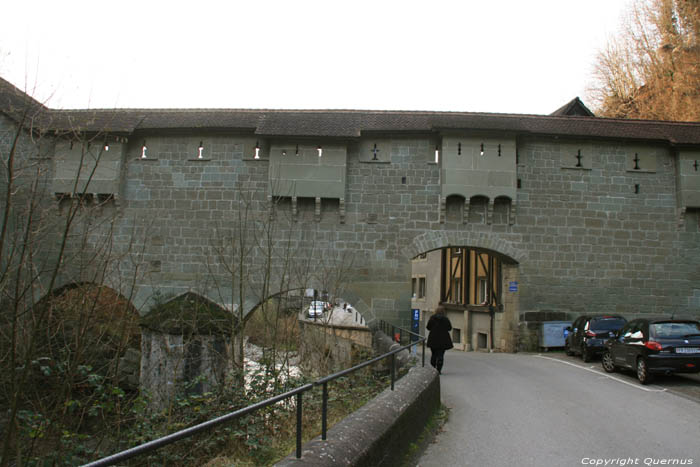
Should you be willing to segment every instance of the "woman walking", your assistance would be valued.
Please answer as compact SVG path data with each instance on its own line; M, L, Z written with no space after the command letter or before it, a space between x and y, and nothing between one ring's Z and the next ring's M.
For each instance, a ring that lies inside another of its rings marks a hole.
M439 371L440 375L444 362L444 352L454 347L449 333L452 329L451 323L445 314L445 310L443 306L438 306L434 314L430 318L426 327L428 331L430 331L427 342L427 346L431 348L431 365Z

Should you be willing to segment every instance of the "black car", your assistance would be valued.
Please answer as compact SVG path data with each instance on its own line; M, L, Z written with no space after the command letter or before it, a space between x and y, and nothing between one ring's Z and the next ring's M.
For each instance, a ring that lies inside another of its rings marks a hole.
M636 319L624 326L615 336L606 342L606 349L602 357L602 367L607 372L612 372L619 368L628 368L636 371L637 377L642 384L647 384L652 381L654 374L688 373L700 373L700 322L692 320L654 319Z
M580 354L584 362L589 362L593 357L602 353L605 349L605 342L627 323L626 319L618 315L583 315L576 319L571 327L567 327L568 334L565 340L565 350L567 355Z

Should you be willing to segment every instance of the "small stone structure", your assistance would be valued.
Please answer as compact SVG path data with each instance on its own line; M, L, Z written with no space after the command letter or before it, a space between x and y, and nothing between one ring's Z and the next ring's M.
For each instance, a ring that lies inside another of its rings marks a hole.
M140 388L151 396L152 408L156 410L167 407L178 394L187 393L201 394L212 390L224 382L229 359L233 319L233 315L222 307L194 293L188 292L165 303L155 306L142 320Z

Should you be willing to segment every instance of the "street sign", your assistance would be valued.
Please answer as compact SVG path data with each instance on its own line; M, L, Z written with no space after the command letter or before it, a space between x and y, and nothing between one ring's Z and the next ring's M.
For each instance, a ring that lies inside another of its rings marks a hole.
M411 330L413 333L418 334L419 332L420 313L420 309L413 309L412 311ZM410 340L414 341L418 339L416 335L412 335Z
M512 281L510 282L509 283L509 292L517 292L518 290L518 282L516 281Z

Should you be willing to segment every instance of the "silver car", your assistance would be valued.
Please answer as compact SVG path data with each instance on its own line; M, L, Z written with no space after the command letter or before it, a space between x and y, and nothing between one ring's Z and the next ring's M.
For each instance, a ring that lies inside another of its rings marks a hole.
M310 304L306 315L310 318L318 318L322 317L324 312L329 308L329 304L323 301L312 301Z

